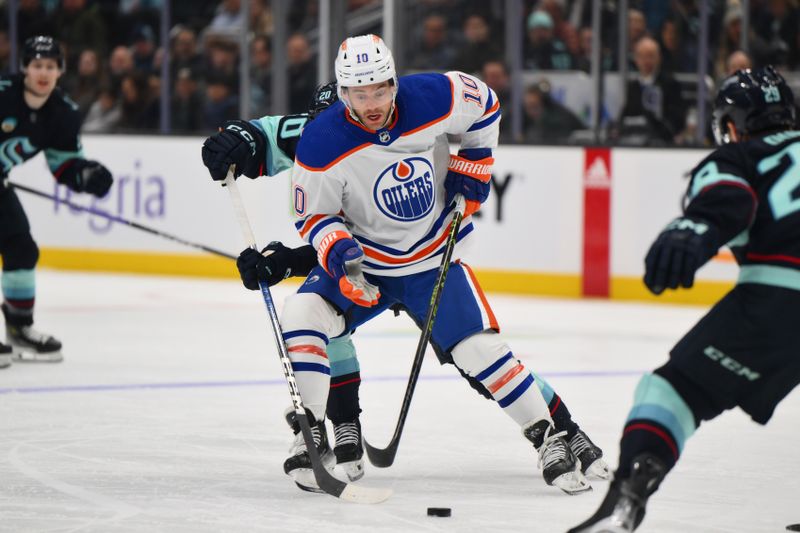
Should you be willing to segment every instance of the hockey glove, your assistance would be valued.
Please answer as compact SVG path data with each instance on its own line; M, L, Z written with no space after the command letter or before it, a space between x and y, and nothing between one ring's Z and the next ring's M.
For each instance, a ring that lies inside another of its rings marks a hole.
M461 193L466 201L465 217L474 213L480 209L480 205L487 199L490 191L491 170L494 160L491 156L491 150L487 149L460 150L459 155L451 155L447 175L445 180L446 204L452 202L456 194Z
M218 133L207 138L202 146L202 158L204 165L208 168L213 180L220 181L225 179L230 165L235 165L235 177L245 174L249 178L258 178L263 172L262 162L265 158L266 144L263 134L257 127L249 122L240 120L225 122L224 128Z
M364 253L355 241L344 232L336 231L325 236L320 244L318 255L319 262L332 277L338 280L340 290L343 295L358 305L366 307L371 307L377 304L380 297L379 289L367 281L361 269Z
M316 264L316 253L310 245L295 249L288 248L278 241L273 241L259 253L251 248L244 249L237 259L237 265L243 285L250 290L259 290L259 281L267 282L268 286L272 286L289 277L294 276L306 275Z
M718 252L719 245L717 228L701 220L683 217L674 220L665 228L652 245L645 259L645 270L644 282L650 291L657 295L661 293L667 288L676 289L680 286L687 288L693 287L695 272Z
M61 176L58 181L73 191L78 192L87 192L97 197L104 197L108 192L113 182L113 178L109 170L99 162L81 159L76 159L72 164Z

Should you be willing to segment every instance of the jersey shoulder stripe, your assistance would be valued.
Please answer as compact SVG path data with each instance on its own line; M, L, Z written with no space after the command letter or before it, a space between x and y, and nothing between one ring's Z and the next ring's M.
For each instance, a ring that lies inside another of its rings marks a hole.
M397 99L397 105L400 115L400 120L398 125L401 129L401 135L405 136L410 135L433 125L449 117L452 112L454 99L453 94L454 88L451 80L446 75L435 73L423 73L400 77Z

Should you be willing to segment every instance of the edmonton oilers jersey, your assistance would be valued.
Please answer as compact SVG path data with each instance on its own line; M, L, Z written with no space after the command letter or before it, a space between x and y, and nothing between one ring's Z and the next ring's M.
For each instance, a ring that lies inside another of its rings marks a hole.
M722 146L701 162L693 172L688 194L689 202L685 213L713 223L731 248L741 268L739 281L782 286L800 290L800 131L786 131L746 141Z
M362 269L373 274L397 276L415 273L438 267L453 213L453 204L445 205L444 181L448 170L450 153L447 135L460 135L462 149L493 148L497 146L500 106L496 96L482 81L460 72L450 72L446 74L420 74L403 77L399 81L395 111L387 126L377 131L369 130L353 119L342 102L333 104L306 127L298 145L293 176L293 195L297 229L305 240L317 248L324 237L334 231L350 233L366 253ZM458 237L460 242L474 230L468 217L462 225Z
M0 177L6 177L12 167L22 163L44 150L48 166L55 176L59 175L63 165L71 159L83 157L79 136L81 121L78 107L57 87L43 106L36 110L30 109L24 99L24 84L22 75L0 77Z

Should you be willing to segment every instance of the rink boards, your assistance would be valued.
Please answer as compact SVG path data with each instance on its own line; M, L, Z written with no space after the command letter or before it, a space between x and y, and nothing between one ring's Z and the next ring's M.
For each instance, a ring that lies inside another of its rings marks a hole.
M483 208L472 243L463 257L477 270L486 289L504 292L578 297L586 295L626 299L649 299L641 280L643 260L650 242L671 219L680 214L680 201L688 183L685 175L708 151L673 149L588 149L573 147L502 146L496 150L492 194ZM84 136L85 156L102 161L113 173L116 181L108 197L98 200L55 186L42 156L12 171L10 180L235 255L243 247L227 195L209 177L199 155L203 138L130 136ZM59 268L208 276L236 276L230 262L126 226L20 192L42 253L41 265ZM259 243L278 240L293 245L302 244L290 221L289 174L271 178L239 180ZM725 252L700 271L695 291L681 291L660 300L709 303L729 288L736 275L736 266Z

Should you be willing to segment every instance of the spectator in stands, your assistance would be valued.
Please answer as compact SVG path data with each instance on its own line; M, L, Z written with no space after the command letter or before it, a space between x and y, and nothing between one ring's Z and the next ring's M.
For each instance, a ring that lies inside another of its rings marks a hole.
M407 43L413 54L408 63L408 67L413 70L432 71L450 69L455 59L456 53L447 33L447 20L439 14L431 14L424 19L422 25L422 33L418 48L414 47L413 43Z
M546 11L533 11L527 19L528 37L524 58L525 68L539 70L567 70L572 68L572 58L563 42L554 37L553 20Z
M271 36L273 32L273 19L270 7L266 5L265 0L250 0L250 30L255 34L262 34L267 36Z
M648 35L646 19L643 12L637 9L629 9L628 14L628 49L633 50L637 42L642 38Z
M546 12L551 18L553 25L553 30L555 38L566 43L569 38L568 32L575 29L565 18L566 4L565 0L539 0L535 9Z
M625 104L620 117L620 136L635 136L648 144L672 144L675 137L684 129L687 110L678 82L660 68L660 53L658 43L650 37L643 37L637 42L634 54L635 63L638 70L637 79L628 82L626 90Z
M196 33L188 27L182 25L178 25L173 28L171 32L172 40L172 52L170 58L170 67L173 80L177 79L178 72L183 69L189 69L195 77L202 79L204 71L204 64L202 55L198 53L197 46Z
M98 97L91 106L83 123L82 130L85 133L110 133L115 129L121 118L121 107L118 101L116 93L110 85L106 84L99 89Z
M671 72L687 72L696 71L696 65L690 65L684 64L683 49L681 46L680 37L677 25L674 20L667 18L661 27L660 36L661 67L664 71Z
M592 28L587 26L580 29L578 35L579 50L573 59L573 68L587 73L591 71L591 65L592 43L593 33Z
M120 86L124 77L134 72L134 65L132 53L126 46L117 46L112 52L109 59L109 75L112 91L119 92Z
M270 107L271 81L271 66L272 62L270 38L263 34L261 35L256 35L251 42L251 69L250 73L251 83L251 87L250 95L252 108L250 113L254 116L262 116L268 114Z
M209 74L206 80L205 102L203 108L202 126L205 131L216 131L219 126L227 121L236 119L239 115L238 106L239 108L238 97L231 85L226 78L218 75Z
M159 111L158 100L152 95L149 77L146 73L134 71L123 78L120 86L121 102L121 116L115 128L125 132L143 132L156 130L159 123Z
M746 69L752 68L752 62L749 56L744 52L739 49L728 56L726 61L725 76L726 77L733 75L736 71Z
M585 125L574 113L551 97L550 92L550 84L546 81L542 81L527 88L524 97L524 141L535 143L557 143L566 142L574 131L584 129Z
M139 71L150 73L154 72L154 64L156 48L154 30L147 24L137 26L133 31L131 48L134 64L134 68Z
M286 48L289 82L289 113L300 113L305 112L316 87L316 64L307 39L302 33L295 33L288 38Z
M465 18L462 26L464 42L459 47L459 51L453 63L454 69L473 74L479 72L483 64L490 60L501 58L501 49L497 41L491 34L489 22L482 14L472 13Z
M762 57L758 58L760 63L786 67L797 65L800 58L800 52L797 46L800 29L800 13L793 0L769 0L764 8L757 11L753 21L753 26L756 34L765 42L767 47L766 54Z
M101 85L105 84L105 78L98 55L94 50L88 49L80 53L78 64L75 74L68 77L63 85L71 99L77 103L83 118L88 113L91 106L98 97Z
M243 28L245 19L244 15L241 11L241 0L222 0L216 11L215 15L208 27L209 31L215 34L224 35L235 38Z
M206 64L205 71L208 78L212 77L225 79L233 91L238 91L238 44L225 35L213 34L206 32Z
M720 36L720 40L716 52L716 58L714 66L714 76L717 80L721 80L728 76L727 60L734 53L740 50L742 24L741 26L742 12L740 5L731 5L726 9L723 21L723 26ZM766 45L761 38L751 31L749 35L750 48L759 56L763 57L766 53Z
M489 60L483 66L481 72L481 78L496 94L501 105L500 140L505 141L510 139L510 129L511 123L507 118L511 110L510 87L511 87L509 71L504 62L497 60Z
M78 56L85 49L93 49L101 56L105 56L107 49L107 36L105 23L100 13L97 5L87 6L87 0L62 0L61 7L56 10L52 18L54 27L54 36L64 44L67 54L67 62L68 68L74 68L77 63Z
M172 95L171 108L171 129L175 132L196 132L201 130L203 126L202 116L203 104L202 97L198 89L196 80L190 68L185 67L178 71L175 81L175 87Z

